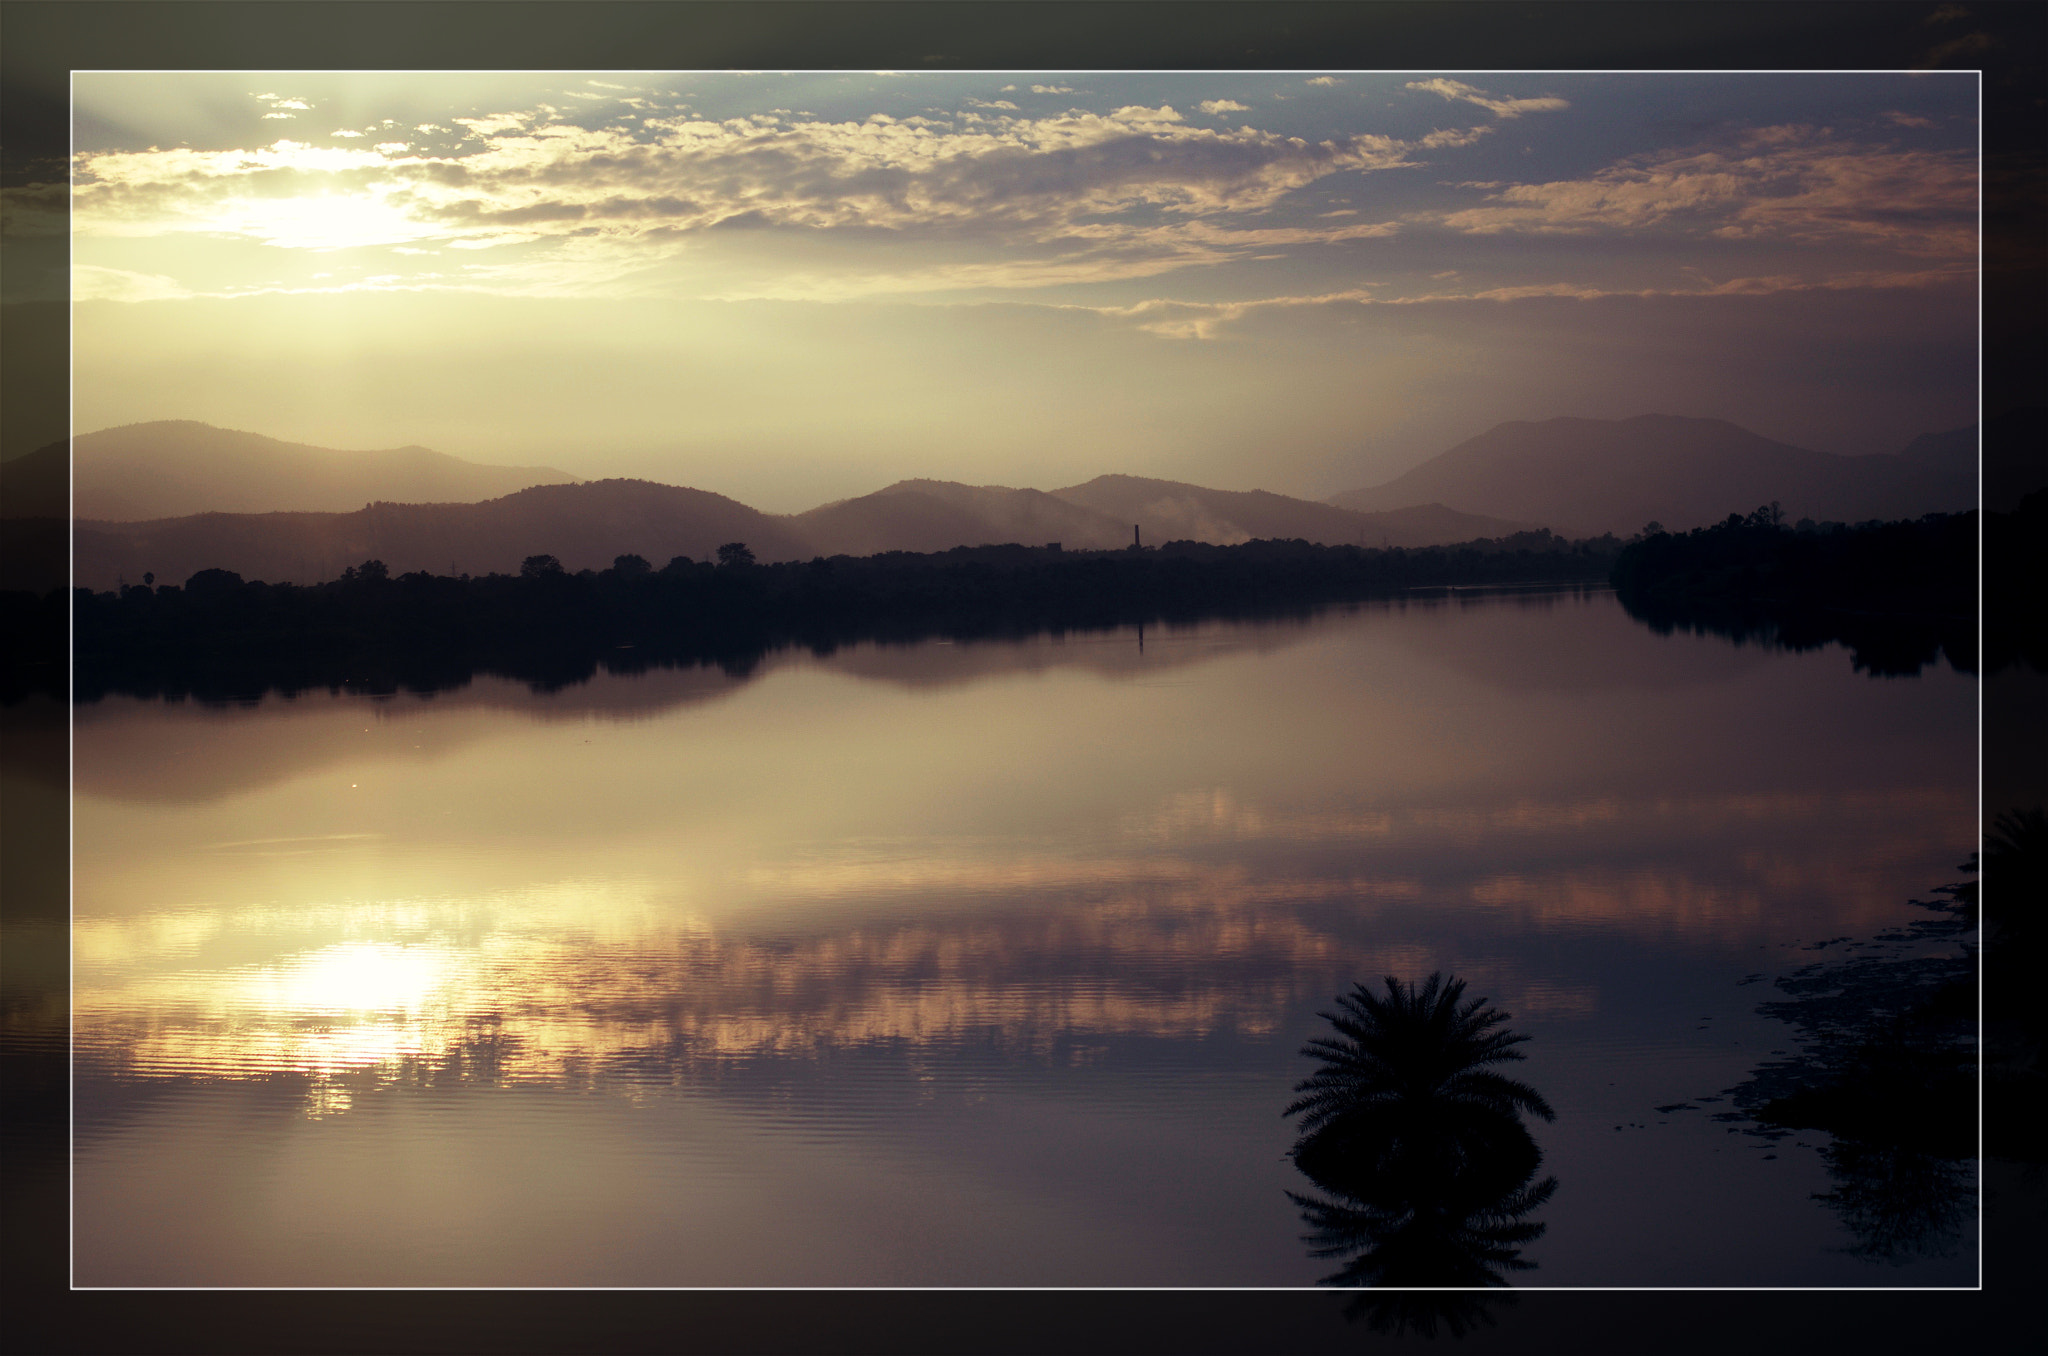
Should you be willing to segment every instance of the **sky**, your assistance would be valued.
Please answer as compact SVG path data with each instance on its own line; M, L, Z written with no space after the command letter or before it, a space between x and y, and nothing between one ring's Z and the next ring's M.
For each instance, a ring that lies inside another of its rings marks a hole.
M787 513L915 476L1049 489L1116 472L1313 497L1379 483L1503 420L1672 414L1721 418L1798 445L1841 453L1894 452L1917 434L1967 425L1976 413L1978 77L1973 73L1617 74L1341 72L76 73L71 203L75 429L179 417L337 448L420 444L470 459L695 485Z

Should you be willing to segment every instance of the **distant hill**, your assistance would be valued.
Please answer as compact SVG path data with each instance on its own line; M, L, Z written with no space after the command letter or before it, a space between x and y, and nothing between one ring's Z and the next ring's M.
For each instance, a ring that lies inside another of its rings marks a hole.
M0 465L0 514L11 518L64 515L67 468L78 518L108 521L148 521L205 513L346 512L376 501L412 503L476 503L535 485L571 483L575 478L554 468L483 465L415 446L381 450L351 451L298 444L192 421L157 421L98 431L51 444Z
M1916 440L1909 455L1838 456L1780 443L1721 420L1649 415L1620 420L1567 418L1503 423L1385 484L1332 496L1331 505L1367 512L1428 503L1540 523L1564 535L1633 534L1653 519L1672 529L1690 529L1778 500L1788 517L1853 522L1973 508L1978 500L1974 464L1957 452L1961 431Z
M1040 491L913 481L792 516L768 515L717 494L634 479L533 487L479 504L376 503L349 513L208 513L142 522L79 519L74 532L76 583L101 591L152 573L163 583L180 583L202 568L220 568L266 582L318 583L373 557L394 573L513 573L529 554L552 553L570 570L606 568L619 554L639 554L658 568L676 555L708 560L724 542L744 541L762 563L837 554L865 555L894 550L933 552L964 545L1059 543L1077 550L1127 546L1127 520ZM1262 536L1346 544L1417 546L1504 535L1521 525L1451 512L1435 505L1387 514L1357 514L1275 495L1222 492L1165 482L1106 476L1105 481L1149 487L1135 503L1103 493L1105 501L1133 509L1149 545L1177 538L1227 545ZM1198 508L1207 495L1221 512L1204 517Z
M1976 466L1978 454L1978 426L1974 424L1936 433L1924 433L1911 440L1898 455L1902 460L1920 465L1951 470L1971 470Z
M1299 539L1325 544L1420 547L1506 535L1531 525L1454 512L1436 504L1387 514L1359 514L1271 493L1219 491L1177 482L1113 475L1053 492L926 480L903 481L867 496L822 506L789 520L819 554L866 555L888 550L941 551L964 545L1060 543L1072 549L1114 549L1131 545L1134 524L1148 546L1181 539L1227 546L1255 539Z
M1108 549L1129 544L1129 524L1041 491L910 479L868 495L814 508L788 521L819 555L868 555L890 550L930 552L966 545L1006 544L1043 545L1054 541L1075 549Z
M1534 526L1535 522L1455 512L1438 504L1404 505L1395 513L1366 512L1260 491L1218 491L1184 483L1120 475L1107 475L1050 493L1061 500L1096 511L1119 524L1125 534L1135 524L1147 545L1182 539L1226 545L1257 539L1297 539L1324 544L1417 547L1505 535ZM1128 534L1116 544L1129 545Z
M214 513L137 523L80 520L74 532L75 583L101 591L153 572L161 583L180 583L202 568L225 568L250 579L304 584L331 579L369 558L382 559L393 575L421 570L436 574L515 573L527 555L553 554L570 570L607 568L621 554L639 554L658 568L676 555L708 560L722 543L744 540L761 560L806 558L813 552L779 519L714 493L635 480L607 480L535 487L479 504L374 504L351 513Z

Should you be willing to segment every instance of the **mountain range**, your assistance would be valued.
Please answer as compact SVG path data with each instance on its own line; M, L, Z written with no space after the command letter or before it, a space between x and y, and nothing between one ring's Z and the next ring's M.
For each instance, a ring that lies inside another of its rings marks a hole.
M1331 504L1368 512L1433 500L1476 513L1541 522L1563 536L1630 535L1654 521L1671 530L1690 530L1777 500L1790 522L1803 518L1851 522L1974 508L1978 499L1975 426L1911 439L1901 453L1846 456L1809 450L1769 439L1723 420L1648 414L1621 420L1570 418L1503 423L1378 486L1332 496Z
M140 521L208 513L345 512L378 500L413 503L472 502L503 496L534 485L572 483L576 478L553 468L483 465L415 446L355 452L312 446L185 420L133 424L81 435L66 443L55 442L0 465L0 511L8 517L63 516L67 476L76 517L89 520Z
M1779 500L1788 518L1852 521L1969 508L1977 501L1976 428L1919 435L1894 454L1846 457L1781 444L1724 421L1656 415L1620 420L1560 419L1502 424L1383 484L1318 502L1260 491L1232 491L1116 474L1049 491L915 479L792 515L767 514L715 493L640 480L579 481L555 468L485 466L414 447L363 453L317 448L180 420L122 427L54 444L0 466L0 513L17 520L8 533L25 543L0 566L7 586L48 588L62 581L20 578L27 542L61 527L66 473L75 476L78 516L74 532L76 582L99 589L151 572L170 583L213 565L271 581L315 582L374 556L396 572L511 572L527 554L553 553L570 569L606 567L617 554L638 554L659 566L678 554L704 560L726 541L745 541L762 561L1011 542L1096 550L1185 539L1227 544L1265 537L1407 548L1503 536L1544 525L1567 536L1630 535L1652 520L1680 530ZM1994 421L1985 436L1986 494L1994 477L1992 432L2003 446L2042 421L2034 410ZM2039 469L2014 462L2015 486Z
M1111 475L1055 492L915 479L795 515L771 515L711 492L640 480L578 481L552 468L485 467L416 447L361 453L304 446L184 420L99 431L55 444L0 466L0 511L16 521L9 534L29 539L62 515L66 472L72 476L78 511L71 535L75 583L101 589L148 574L172 583L211 566L276 582L315 582L373 557L395 572L513 572L527 554L552 553L570 570L607 567L618 554L637 554L660 566L677 555L706 560L725 542L742 541L763 561L1012 542L1106 549L1130 545L1134 531L1153 544L1178 537L1227 544L1266 536L1411 547L1510 534L1534 525L1422 505L1369 514L1263 492L1227 492L1174 482ZM47 589L58 580L23 580L11 549L4 570L10 584Z

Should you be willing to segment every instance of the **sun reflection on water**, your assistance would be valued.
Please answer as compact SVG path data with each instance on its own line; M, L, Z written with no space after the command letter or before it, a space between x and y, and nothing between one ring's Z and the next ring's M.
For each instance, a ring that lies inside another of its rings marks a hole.
M82 1067L120 1078L308 1078L307 1115L338 1114L368 1084L412 1079L664 1086L720 1061L813 1058L829 1050L982 1048L1003 1058L1068 1062L1072 1051L1118 1039L1268 1039L1342 975L1425 972L1452 962L1457 933L1599 928L1634 936L1764 940L1777 890L1795 890L1844 918L1865 904L1862 874L1882 871L1886 850L1790 867L1773 852L1726 852L1712 871L1682 860L1594 870L1569 858L1504 872L1453 851L1475 815L1515 829L1599 831L1616 819L1700 827L1746 822L1757 807L1709 796L1685 805L1567 804L1535 826L1520 805L1449 811L1299 813L1221 789L1174 791L1083 845L981 837L907 842L856 837L734 863L724 881L573 875L489 893L258 899L79 919L74 930L76 1045ZM1600 1008L1600 993L1507 954L1490 959L1492 998L1523 1014L1585 1015ZM1948 807L1913 793L1868 799L1851 818L1885 824ZM1380 857L1389 838L1425 842L1434 816L1451 874L1427 853ZM1766 808L1794 820L1814 807L1782 802ZM1306 840L1334 845L1319 857L1294 850Z

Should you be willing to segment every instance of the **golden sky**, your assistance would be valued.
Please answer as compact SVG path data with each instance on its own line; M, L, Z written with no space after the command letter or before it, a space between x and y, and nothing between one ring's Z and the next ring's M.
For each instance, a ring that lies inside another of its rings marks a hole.
M692 484L785 512L914 476L1048 488L1114 471L1315 496L1378 482L1504 419L1668 413L1728 418L1769 436L1837 452L1883 451L1974 418L1977 147L1975 74L1673 75L1386 73L179 73L77 73L72 211L76 427L182 417L335 447L425 444L463 457ZM62 197L11 205L62 230Z

